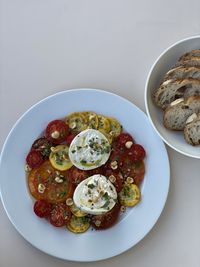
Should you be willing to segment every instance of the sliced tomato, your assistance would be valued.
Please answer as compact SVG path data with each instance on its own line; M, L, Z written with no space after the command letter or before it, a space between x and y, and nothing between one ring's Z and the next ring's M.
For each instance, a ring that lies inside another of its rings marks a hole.
M33 149L40 152L40 153L44 159L47 159L49 157L51 150L50 148L52 147L52 143L51 142L46 139L48 138L43 137L41 138L40 138L34 141L33 145L32 143L32 148L30 149Z
M37 201L36 201L33 208L36 215L41 218L45 218L43 217L47 218L50 214L51 209L52 205L46 201L44 200L39 200Z
M144 149L141 145L137 144L133 144L129 150L127 152L130 158L134 160L139 161L144 159L146 155L146 153Z
M115 161L119 162L119 160L120 160L123 153L120 149L116 148L117 149L112 150L109 160L111 161Z
M74 184L78 184L82 181L89 177L89 175L90 177L89 172L82 170L79 169L74 166L69 170L69 177L70 181Z
M104 167L105 166L102 166L91 170L87 173L89 173L89 176L96 175L96 174L100 174L104 175L105 172Z
M92 225L95 229L97 229L101 230L106 229L114 225L116 222L118 218L120 211L120 204L116 203L112 210L102 215L97 215L92 217L91 221Z
M121 157L123 156L123 151L119 150L121 149L116 148L114 149L113 149L110 155L109 159L105 165L104 166L105 171L107 170L111 170L118 173L119 172L119 168L118 167L115 169L112 168L113 161L114 162L116 161L119 166L119 162L121 161Z
M112 179L116 180L113 182L113 184L115 187L117 192L120 192L122 190L123 184L123 177L121 173L119 172L115 172L111 170L109 170L109 169L105 171L105 176L109 179L110 176L115 176L114 177L114 178L112 177L111 181Z
M40 152L33 149L28 153L28 154L26 158L26 161L30 168L32 168L32 169L37 167L41 165L43 163L43 159L41 154Z
M38 167L32 170L29 175L28 178L28 184L30 192L35 199L40 200L45 200L50 203L56 203L63 202L68 198L72 196L74 191L74 187L73 185L69 180L68 176L68 172L64 172L55 170L52 166L48 160L47 160ZM54 178L58 177L63 180L59 184ZM44 191L38 190L41 186L42 184L43 190Z
M143 161L138 161L132 160L126 153L121 159L120 164L120 168L124 177L126 178L128 177L132 177L134 180L134 184L139 185L142 181L144 177L145 171L145 166Z
M128 133L122 133L116 138L115 139L113 143L113 147L117 148L121 150L125 150L126 148L125 143L126 145L126 142L130 141L134 143L134 140L132 136Z
M60 144L65 141L67 136L69 133L69 127L64 121L60 120L53 120L55 121L51 121L47 126L45 133L46 138L51 142L54 144Z
M68 151L69 153L69 147L66 145L57 145L54 149L50 154L49 158L50 162L54 168L60 171L65 171L71 168L73 165L69 158Z
M74 138L75 138L76 134L70 133L72 134L70 134L66 137L66 141L65 139L67 145L69 146Z
M50 212L49 220L52 225L56 227L61 227L67 224L70 220L72 215L70 209L65 203L54 204Z

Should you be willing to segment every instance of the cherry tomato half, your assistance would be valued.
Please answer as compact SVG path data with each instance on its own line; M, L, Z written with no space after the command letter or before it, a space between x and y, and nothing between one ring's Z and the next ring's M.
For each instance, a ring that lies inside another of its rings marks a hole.
M36 201L33 208L34 210L34 212L38 217L43 218L45 217L46 219L50 214L51 208L51 204L44 200L39 200L37 201Z
M45 133L46 138L51 142L54 144L60 144L65 141L67 136L69 132L69 127L64 121L60 120L53 120L55 121L51 121L47 126Z
M32 149L28 154L26 158L26 161L30 168L32 168L32 169L40 166L43 162L44 161L40 152L34 149Z
M66 137L66 141L65 139L67 145L69 146L76 135L74 134L70 134Z
M132 136L128 133L122 133L114 140L113 145L114 148L119 148L117 149L123 150L127 149L125 145L126 143L126 142L130 141L134 143L134 140Z
M110 227L117 221L120 211L120 205L117 203L116 203L112 210L102 215L99 215L93 216L91 221L92 225L95 229L99 229L101 230L106 229Z
M34 143L32 145L31 149L33 149L40 152L43 158L46 159L49 157L51 151L50 148L52 147L52 143L48 141L45 137L41 137L43 138L40 138L34 141Z
M54 204L50 212L49 220L52 225L56 227L61 227L67 224L70 220L72 215L70 209L65 203Z
M146 153L144 149L141 145L137 144L133 144L130 149L129 149L127 153L130 158L134 160L139 161L144 159L146 155Z

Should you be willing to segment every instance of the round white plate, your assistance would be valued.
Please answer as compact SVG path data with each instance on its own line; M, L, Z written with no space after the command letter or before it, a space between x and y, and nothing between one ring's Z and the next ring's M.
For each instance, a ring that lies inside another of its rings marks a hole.
M0 182L2 202L10 220L20 234L30 243L42 251L59 258L74 261L96 261L112 257L126 251L137 243L149 232L156 222L160 215L164 206L168 193L170 173L168 157L164 144L154 131L146 115L134 105L130 102L117 95L103 91L94 89L76 89L62 92L49 96L32 107L19 119L10 132L6 140L1 154L0 169L1 180ZM45 220L37 218L32 210L33 202L27 187L24 169L25 158L33 141L41 134L48 122L54 119L63 118L68 112L89 110L117 118L122 124L125 130L132 134L137 142L143 145L147 152L147 156L145 161L146 169L146 173L142 188L142 201L135 207L130 209L122 216L117 224L111 228L103 231L94 231L90 230L85 233L76 235L63 228L56 228L52 226Z
M184 136L182 131L172 131L165 128L163 124L163 111L160 109L153 103L152 96L155 89L159 87L160 83L163 78L165 73L174 66L177 61L179 57L185 53L194 49L200 49L200 34L199 36L195 36L184 39L174 44L165 50L158 58L153 65L150 71L146 82L145 95L145 104L147 113L154 128L166 144L167 144L178 152L190 157L196 158L200 158L200 146L192 146L185 141Z

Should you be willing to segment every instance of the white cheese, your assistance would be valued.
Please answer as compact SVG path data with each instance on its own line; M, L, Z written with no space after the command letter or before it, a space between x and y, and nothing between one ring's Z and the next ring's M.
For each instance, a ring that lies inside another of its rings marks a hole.
M76 188L73 196L73 200L75 204L79 209L88 214L95 214L93 215L103 214L107 212L112 209L115 205L117 200L117 194L116 190L114 186L105 176L98 174L96 174L82 181Z
M94 169L106 163L110 155L111 150L109 142L105 136L100 132L97 130L91 129L87 129L78 134L73 140L69 148L69 157L72 163L78 168L84 170L89 170Z

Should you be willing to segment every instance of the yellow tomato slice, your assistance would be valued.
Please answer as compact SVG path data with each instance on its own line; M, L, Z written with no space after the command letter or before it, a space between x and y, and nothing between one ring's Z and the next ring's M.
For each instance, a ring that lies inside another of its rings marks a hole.
M69 230L74 233L82 233L86 231L87 231L90 226L89 219L86 217L77 217L73 215L72 216L69 223L67 225L68 230Z
M102 135L103 133L104 135L108 140L110 144L112 144L113 138L111 135L105 132L101 131Z
M86 213L82 211L74 204L70 206L70 209L73 214L77 217L83 217L87 215Z
M103 133L109 133L111 128L110 125L110 121L106 117L102 115L98 115L98 130L102 132Z
M72 167L73 164L72 163L69 158L68 153L69 149L67 145L59 145L54 148L54 149L50 154L49 158L50 162L54 168L58 170L63 171L67 170Z
M98 127L98 117L96 113L92 112L83 112L84 116L85 115L87 123L87 128L92 129L97 129Z
M87 120L85 116L82 112L75 112L70 114L65 118L65 122L69 125L70 128L73 133L78 133L86 129L87 127Z
M141 198L141 194L140 190L138 186L134 184L124 184L123 188L122 189L119 194L119 200L121 204L122 205L127 207L134 206L139 202Z
M122 126L119 122L119 121L114 118L108 118L110 123L110 130L109 134L114 137L115 137L119 136L122 131Z

